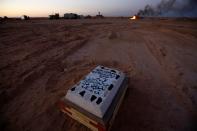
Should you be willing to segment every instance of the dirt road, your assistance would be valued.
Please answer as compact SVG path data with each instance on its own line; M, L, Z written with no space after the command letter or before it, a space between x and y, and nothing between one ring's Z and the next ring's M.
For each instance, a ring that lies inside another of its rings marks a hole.
M171 131L192 130L196 130L197 121L196 117L197 101L197 21L187 20L158 20L144 19L133 21L125 19L92 19L88 20L44 20L14 21L5 23L0 25L0 101L1 105L0 112L0 125L2 130L34 130L38 131L49 130L88 130L87 128L64 115L57 109L56 103L60 98L64 96L69 87L76 83L97 65L102 65L118 69L123 71L129 76L129 89L122 105L115 120L112 130L135 130L160 131L167 130Z

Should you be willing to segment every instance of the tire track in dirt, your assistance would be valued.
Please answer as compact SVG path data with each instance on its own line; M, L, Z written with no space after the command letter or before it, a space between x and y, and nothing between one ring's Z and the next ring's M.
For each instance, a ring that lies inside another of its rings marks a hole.
M125 114L116 121L114 125L118 125L113 128L115 130L124 129L122 130L133 129L139 124L143 127L140 129L152 130L157 129L157 126L161 128L161 127L165 128L170 126L174 126L174 121L176 121L176 124L180 126L173 128L175 129L180 129L189 128L189 126L182 123L189 123L191 119L187 116L192 116L192 114L188 114L188 111L191 111L191 106L187 107L192 103L187 103L186 107L181 103L178 101L176 92L172 88L171 81L167 78L170 77L166 73L162 66L160 61L155 56L151 51L156 49L149 48L149 44L153 44L149 42L148 43L149 37L143 38L139 37L144 35L140 32L136 32L127 38L128 43L130 41L132 48L130 48L131 52L131 56L133 60L135 60L134 64L135 70L137 70L136 78L140 77L141 79L137 81L133 85L132 94L129 99L126 103L130 103L130 107L124 107L127 106L123 104L123 109L119 112ZM122 125L133 125L135 126L124 127L117 127L122 120ZM126 116L126 120L134 117L136 121L129 121L131 122L124 121ZM146 123L151 120L154 123ZM156 55L160 58L162 54L158 55ZM131 110L128 114L126 110ZM126 34L122 35L126 37ZM144 110L144 106L147 108ZM155 116L151 116L152 113ZM143 119L140 118L143 116ZM171 121L167 120L171 119ZM178 110L180 111L173 111ZM149 129L146 128L149 127ZM158 43L153 43L156 44Z
M147 46L150 51L153 55L159 62L163 70L165 71L170 83L173 87L175 92L178 94L182 102L188 105L193 105L188 101L192 100L190 101L195 105L196 102L197 104L197 98L195 98L195 91L190 88L196 85L197 85L197 80L193 80L197 77L192 78L194 79L189 78L192 76L189 76L195 74L194 70L191 75L191 68L195 69L195 65L192 67L191 65L190 71L185 67L185 63L182 63L184 62L179 60L182 59L186 59L187 62L190 63L195 60L195 57L191 57L197 55L197 54L186 55L182 53L182 50L179 50L180 46L184 45L185 47L183 52L187 52L188 48L192 48L193 45L185 46L185 42L186 43L194 43L189 41L191 40L192 42L192 38L189 39L181 38L182 34L176 34L176 37L181 37L176 40L180 41L178 46L177 44L175 49L171 44L169 48L169 44L174 43L174 39L176 39L171 35L161 32L166 37L168 37L168 39L164 44L161 38L160 41L159 41L155 39L149 39L146 43ZM187 107L191 109L193 108L191 107ZM161 43L163 44L161 46L160 42ZM193 92L193 94L190 93ZM146 39L148 38L147 36ZM163 38L166 39L167 39L167 38Z
M10 81L7 81L10 85L12 88L9 89L5 88L5 91L1 91L4 92L2 95L3 98L6 98L7 103L8 102L12 100L19 95L20 95L26 91L23 90L27 90L29 86L37 80L48 71L56 71L61 72L64 70L64 66L61 62L62 59L64 59L75 50L76 50L84 46L87 41L86 39L84 40L71 41L64 45L58 46L55 48L50 47L52 52L57 52L57 54L52 55L52 53L51 52L49 56L48 53L50 52L49 50L45 50L43 53L41 50L41 54L39 53L32 55L26 59L22 62L16 63L16 65L12 65L12 67L19 67L19 71L18 74L17 74L14 74L8 77L16 77L17 79L16 79L10 83ZM25 65L25 67L23 67L24 71L23 72L20 68L21 64ZM4 85L6 84L1 78L1 83L4 83ZM50 57L49 58L47 57L46 56L46 55ZM62 53L60 53L60 50L61 50ZM8 78L6 79L10 79L12 78ZM69 47L69 48L66 47L70 46ZM59 52L58 49L60 49ZM30 66L29 67L29 68L26 67ZM17 77L15 76L16 75L17 75Z

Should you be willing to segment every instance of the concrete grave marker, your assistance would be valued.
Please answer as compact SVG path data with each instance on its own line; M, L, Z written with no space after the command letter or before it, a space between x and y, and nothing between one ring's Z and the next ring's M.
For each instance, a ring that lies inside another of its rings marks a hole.
M85 78L75 85L69 90L68 91L65 97L65 99L73 103L87 111L100 118L102 118L106 112L113 100L122 83L125 78L125 74L121 72L116 70L101 66L97 66L93 71L88 74Z

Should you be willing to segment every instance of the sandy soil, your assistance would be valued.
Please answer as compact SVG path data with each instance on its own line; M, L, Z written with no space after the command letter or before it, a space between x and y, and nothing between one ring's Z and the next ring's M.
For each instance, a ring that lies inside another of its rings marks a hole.
M142 20L132 21L125 19L107 19L99 20L94 19L90 20L41 20L19 21L11 21L0 25L0 124L0 130L50 131L73 130L73 131L88 130L87 128L68 117L63 115L57 108L56 103L60 98L64 96L69 87L78 81L97 65L102 65L118 69L123 71L129 76L129 88L123 103L119 111L113 126L111 130L155 131L183 131L196 130L197 121L196 117L197 105L197 21L185 20Z

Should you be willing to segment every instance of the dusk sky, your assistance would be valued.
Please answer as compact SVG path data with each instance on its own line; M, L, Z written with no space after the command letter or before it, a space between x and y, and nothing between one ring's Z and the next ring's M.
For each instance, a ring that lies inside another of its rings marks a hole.
M61 17L64 13L76 13L86 15L96 15L99 11L105 16L129 16L134 14L140 9L144 8L144 6L148 4L153 5L154 5L160 2L160 0L0 0L0 16L17 17L18 17L24 14L29 16L32 17L38 17L43 16L47 17L49 14L56 13L60 13Z

